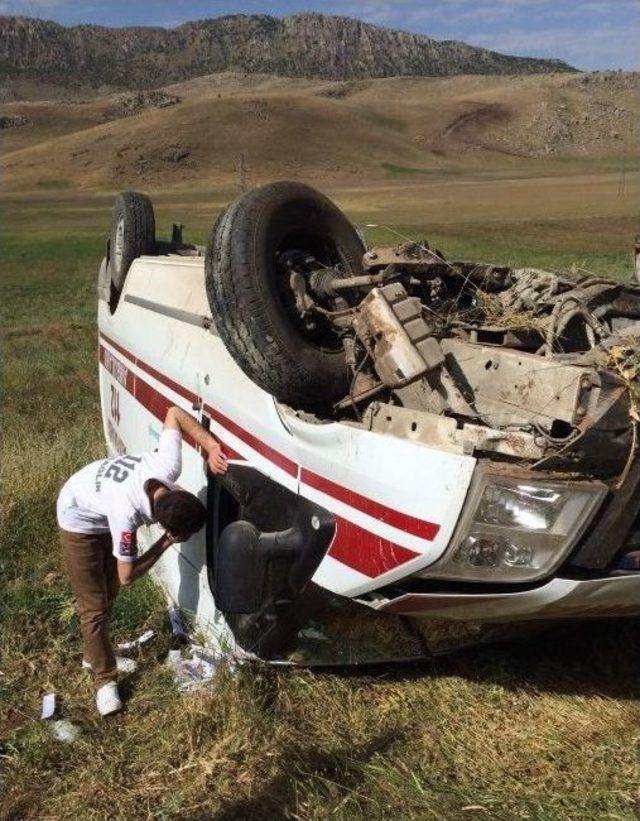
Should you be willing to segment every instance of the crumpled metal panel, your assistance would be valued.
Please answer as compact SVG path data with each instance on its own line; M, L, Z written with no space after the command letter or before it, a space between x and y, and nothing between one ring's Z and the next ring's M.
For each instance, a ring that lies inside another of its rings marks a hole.
M456 339L446 339L440 342L445 355L445 368L466 402L460 404L457 392L448 392L446 402L453 411L466 415L469 404L481 419L491 426L503 428L512 425L537 425L548 431L556 419L573 426L578 425L586 416L592 403L596 400L596 389L601 384L595 368L564 363L532 354L500 348L470 344ZM448 390L444 384L441 390Z

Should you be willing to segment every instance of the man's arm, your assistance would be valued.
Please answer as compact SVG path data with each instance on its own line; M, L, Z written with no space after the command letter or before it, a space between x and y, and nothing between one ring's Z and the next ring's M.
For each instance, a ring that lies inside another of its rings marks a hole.
M180 408L173 406L167 412L164 423L165 428L178 430L182 436L189 435L205 452L210 470L215 474L224 474L227 469L227 461L217 440L192 416Z
M174 543L174 539L165 532L143 555L134 561L129 562L125 561L117 560L117 570L120 584L125 587L130 585L135 581L147 573L155 564L169 547Z

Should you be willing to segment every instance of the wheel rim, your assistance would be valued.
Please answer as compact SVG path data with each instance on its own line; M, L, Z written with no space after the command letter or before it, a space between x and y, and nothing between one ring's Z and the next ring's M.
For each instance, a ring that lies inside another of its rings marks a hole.
M273 259L274 280L278 301L292 323L301 341L311 345L320 351L327 353L336 353L342 351L342 343L340 337L327 319L319 315L315 317L316 325L315 332L304 327L294 302L293 294L289 286L289 275L279 262L289 251L298 251L304 254L309 254L317 259L320 267L332 267L336 265L344 265L345 261L333 237L306 231L300 231L288 235L278 245ZM332 308L327 303L324 308Z

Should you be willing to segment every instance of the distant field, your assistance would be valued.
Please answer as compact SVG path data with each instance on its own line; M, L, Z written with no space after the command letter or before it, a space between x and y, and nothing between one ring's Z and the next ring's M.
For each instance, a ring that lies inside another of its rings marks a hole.
M127 711L110 722L96 720L90 684L79 670L80 644L68 585L61 569L53 509L59 486L72 471L104 451L98 405L94 287L113 195L49 190L4 197L2 233L3 393L0 637L0 816L4 818L205 818L228 819L423 818L444 819L632 819L640 804L640 620L559 627L524 645L478 650L408 668L336 675L245 669L235 679L222 678L200 696L179 697L162 662L168 647L163 601L150 583L137 584L118 599L113 630L118 641L152 626L160 635L142 656L140 670L126 686ZM604 171L599 175L546 179L392 180L369 187L332 187L330 192L366 231L371 242L394 242L397 236L428 237L448 256L555 267L575 266L620 277L630 276L630 242L636 231L637 177ZM159 232L167 232L173 219L186 222L188 237L202 242L216 213L234 192L227 190L157 192ZM68 747L52 740L38 719L41 696L55 690L67 716L83 728L81 739Z
M0 104L0 114L25 117L26 125L4 130L0 151L4 190L100 190L134 184L147 188L202 190L236 185L241 161L253 183L278 178L300 179L326 186L420 183L436 177L454 182L473 174L479 178L569 176L631 171L640 156L640 74L499 76L470 76L427 78L402 77L341 83L225 73L171 85L166 90L180 102L161 108L148 107L126 117L120 94L80 101L16 102Z

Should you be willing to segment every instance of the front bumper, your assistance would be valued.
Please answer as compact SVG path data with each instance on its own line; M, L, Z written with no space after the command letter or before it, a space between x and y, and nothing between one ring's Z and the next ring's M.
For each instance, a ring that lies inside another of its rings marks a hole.
M519 621L622 617L640 615L640 572L626 576L582 580L555 578L535 589L515 592L470 593L442 592L424 593L412 592L400 593L393 597L380 596L361 602L378 611L412 617L495 623L503 623Z

